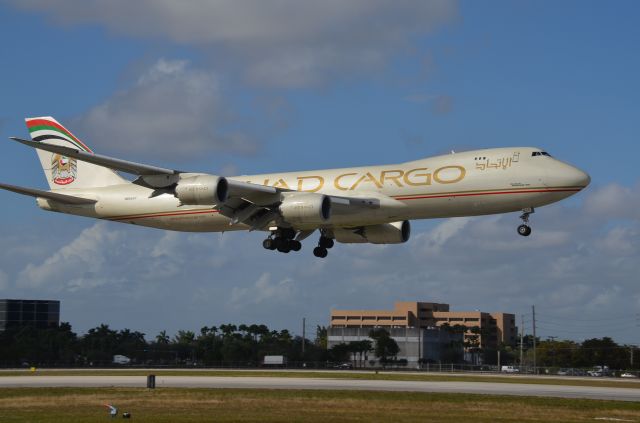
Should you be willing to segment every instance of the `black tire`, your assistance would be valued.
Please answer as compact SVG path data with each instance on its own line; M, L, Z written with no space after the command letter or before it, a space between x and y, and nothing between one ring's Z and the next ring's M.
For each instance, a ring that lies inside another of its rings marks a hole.
M328 254L328 250L322 247L315 247L313 251L314 256L321 258L325 258Z
M278 245L277 249L279 252L284 253L289 253L291 250L290 244L286 242L282 242Z
M319 242L319 246L323 248L328 249L332 248L334 245L334 240L330 238L321 237Z
M517 230L519 235L524 236L529 236L531 233L531 228L527 225L523 224L519 226L518 226Z
M269 250L273 250L277 247L275 247L275 243L273 239L272 239L269 238L264 240L262 245L263 245L264 248Z
M302 246L301 242L296 240L292 240L290 243L290 249L295 252L300 251L300 250Z

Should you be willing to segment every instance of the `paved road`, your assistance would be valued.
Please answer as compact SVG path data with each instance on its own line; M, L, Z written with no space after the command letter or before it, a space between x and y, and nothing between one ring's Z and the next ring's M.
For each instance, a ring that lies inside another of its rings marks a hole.
M533 396L633 401L640 401L640 389L579 386L478 382L391 381L383 380L329 379L270 377L221 377L199 376L156 376L156 387L209 388L234 388L351 390L433 392ZM0 387L146 387L146 376L46 376L35 375L31 376L0 376Z

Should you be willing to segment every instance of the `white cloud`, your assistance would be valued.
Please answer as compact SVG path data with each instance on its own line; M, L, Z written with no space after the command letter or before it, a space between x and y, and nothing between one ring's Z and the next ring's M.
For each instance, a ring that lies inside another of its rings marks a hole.
M194 68L186 61L160 59L143 72L133 86L115 93L112 97L91 109L73 124L91 140L104 149L126 153L140 154L170 158L197 156L211 152L226 152L242 154L253 154L257 149L257 145L246 132L235 130L231 124L230 106L222 99L217 78L210 72Z
M430 254L440 252L444 245L453 237L465 229L471 220L471 218L456 218L446 220L427 233L420 234L416 237L418 244L424 244L420 246L419 251L423 253Z
M623 186L616 183L614 183L601 187L590 194L585 201L585 210L590 214L608 219L617 218L640 220L640 184L637 183L632 186Z
M608 255L622 257L637 256L640 250L640 231L636 228L616 226L610 229L598 244L602 251Z
M270 272L263 272L253 286L240 288L234 287L231 293L231 303L237 306L245 307L248 303L256 305L268 302L277 304L289 301L294 293L295 287L292 278L286 277L276 282L271 281L272 277Z
M41 264L28 264L20 274L18 280L18 286L30 288L41 288L46 286L50 289L59 290L65 289L76 290L85 288L90 289L109 282L109 278L105 278L101 275L106 269L106 253L112 248L117 248L122 237L120 232L108 230L106 223L100 222L81 232L78 237L65 246L61 247Z
M329 0L318 2L291 0L280 0L276 2L220 0L213 2L176 2L169 0L112 1L89 0L80 2L65 0L53 2L41 0L23 0L13 2L18 8L44 13L62 25L94 24L101 25L116 33L132 36L156 38L199 47L213 55L218 62L235 62L238 69L246 70L246 76L256 83L283 86L299 86L338 76L353 70L369 71L382 65L391 57L407 51L414 38L454 21L457 14L457 2L444 0L420 1L399 0L392 2L381 0Z
M623 289L616 285L611 286L607 286L593 298L588 302L587 307L588 307L596 311L600 311L603 309L608 309L613 306L620 301L620 295L623 295Z

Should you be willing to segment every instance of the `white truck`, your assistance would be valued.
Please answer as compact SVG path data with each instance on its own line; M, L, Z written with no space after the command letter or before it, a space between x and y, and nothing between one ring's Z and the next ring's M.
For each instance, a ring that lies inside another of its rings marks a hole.
M281 355L265 355L263 361L263 365L266 366L285 366L287 361L285 356Z
M501 366L501 372L508 373L519 373L519 368L515 366L507 365L503 365L505 366Z
M610 376L610 371L608 367L609 366L594 366L593 370L588 371L587 373L589 376L596 377Z
M132 360L128 357L123 355L114 355L113 358L113 364L121 364L121 365L125 364L129 364L131 361Z

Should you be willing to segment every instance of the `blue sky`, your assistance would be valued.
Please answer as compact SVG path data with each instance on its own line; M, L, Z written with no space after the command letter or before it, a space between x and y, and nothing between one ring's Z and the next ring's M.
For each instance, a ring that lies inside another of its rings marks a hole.
M412 241L402 246L340 246L321 264L309 254L274 255L261 249L259 234L174 234L41 212L30 199L1 191L3 253L0 257L0 297L49 297L63 300L63 317L81 331L103 322L148 333L229 322L260 322L295 330L304 315L313 324L326 324L329 308L387 308L396 300L446 301L455 309L483 309L527 314L534 302L548 318L539 333L575 339L612 334L618 341L635 343L640 299L637 273L640 254L640 182L635 164L640 128L640 59L636 53L640 35L638 2L399 2L365 1L310 3L283 1L278 8L266 2L217 2L200 8L185 2L178 11L171 2L86 2L29 0L0 2L3 63L0 81L0 137L25 136L24 116L53 115L98 152L159 165L229 174L335 167L407 161L448 151L511 145L537 146L591 173L591 188L566 202L540 209L533 217L535 237L516 240L517 215L415 222ZM2 182L41 188L47 186L33 151L6 140L0 178Z

